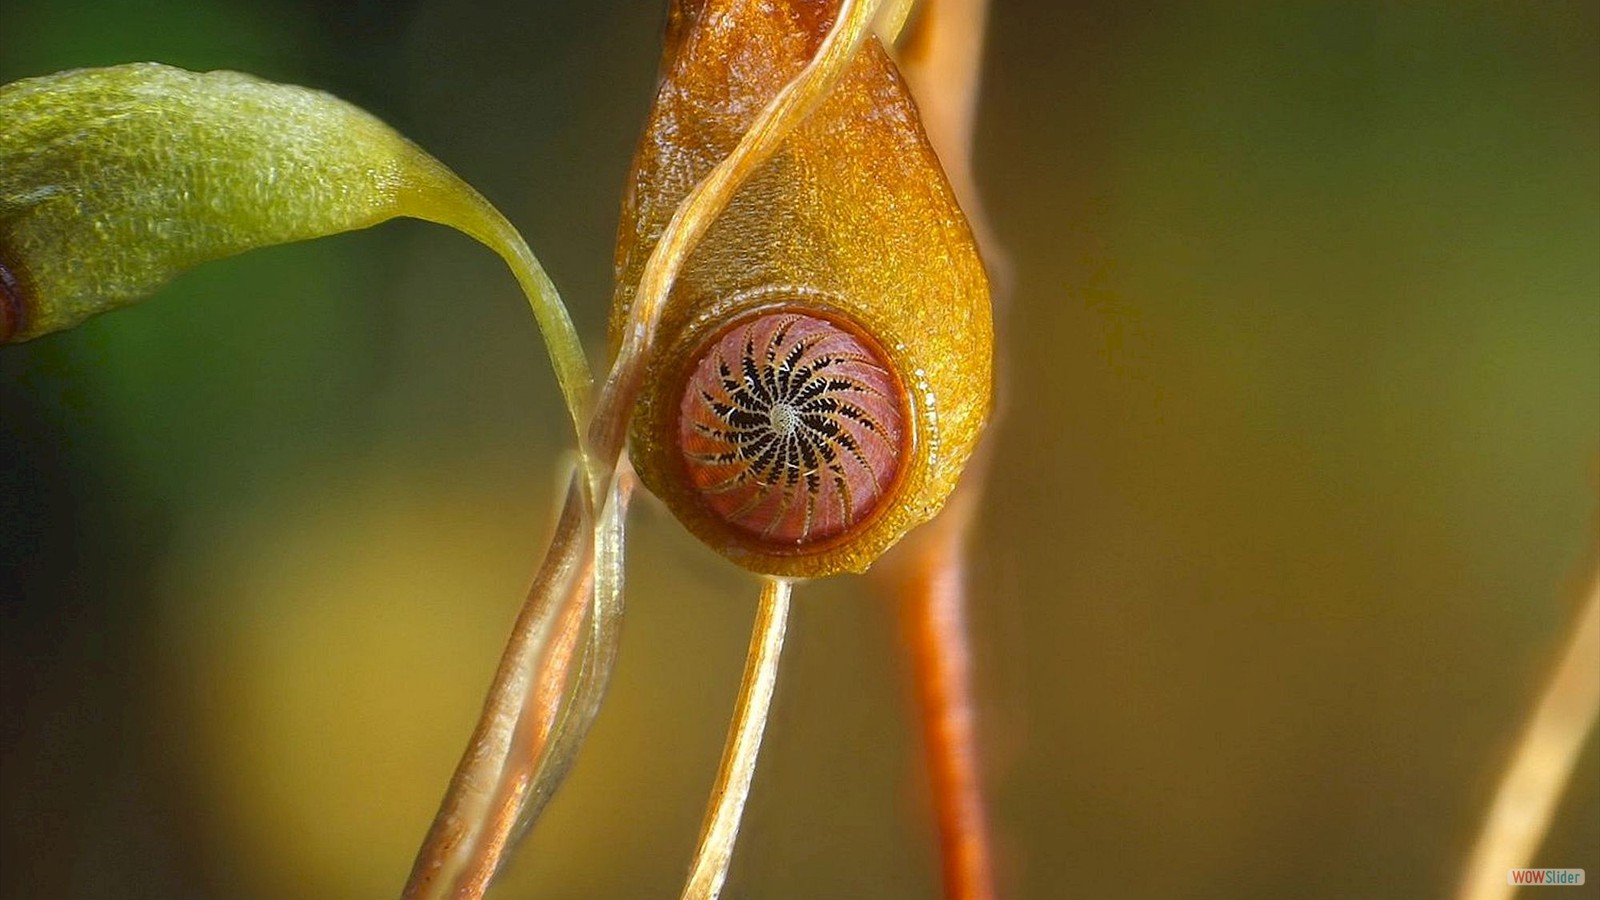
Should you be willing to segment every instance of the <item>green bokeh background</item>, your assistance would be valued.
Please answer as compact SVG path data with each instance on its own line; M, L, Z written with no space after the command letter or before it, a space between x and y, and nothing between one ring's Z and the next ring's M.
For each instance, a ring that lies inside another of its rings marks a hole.
M977 171L1016 286L1000 332L1004 380L993 477L973 550L972 622L1000 867L1008 898L1446 898L1502 765L1594 564L1600 456L1600 11L1595 4L1360 3L1164 4L995 0L977 145ZM9 898L362 898L395 896L466 735L549 522L567 431L536 330L509 276L488 251L436 226L402 223L200 267L144 305L0 354L0 894ZM460 172L523 228L601 359L613 229L631 147L651 97L664 2L11 2L0 5L0 82L74 66L152 59L196 69L234 68L330 90L379 114ZM611 697L577 768L494 897L674 897L689 859L742 664L755 587L645 501L632 517L628 624ZM895 614L870 577L801 588L772 726L729 887L733 898L932 897L937 867ZM1600 752L1592 735L1536 865L1600 868Z

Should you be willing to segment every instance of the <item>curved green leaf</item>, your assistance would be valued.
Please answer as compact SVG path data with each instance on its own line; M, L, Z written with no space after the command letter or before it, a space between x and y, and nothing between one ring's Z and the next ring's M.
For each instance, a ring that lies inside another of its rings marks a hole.
M430 220L459 229L492 248L507 261L527 294L552 355L557 377L576 422L585 417L591 380L575 331L554 287L515 230L487 201L431 156L371 115L327 93L264 81L235 72L196 73L152 63L64 72L0 86L0 341L21 341L76 325L88 317L140 300L187 267L254 248L364 228L401 215Z

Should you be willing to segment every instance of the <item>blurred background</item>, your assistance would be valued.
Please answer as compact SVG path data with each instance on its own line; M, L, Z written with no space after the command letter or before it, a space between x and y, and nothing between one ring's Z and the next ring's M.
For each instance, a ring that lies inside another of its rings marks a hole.
M1000 338L1006 385L991 487L974 548L973 633L1001 876L1011 898L1445 898L1453 887L1500 770L1595 565L1600 426L1600 12L1594 3L1394 3L1168 4L995 0L977 143L977 172L1017 286ZM0 354L0 887L5 898L379 898L396 896L465 739L550 524L568 436L540 339L511 278L491 254L451 231L397 222L369 232L258 252L193 270L146 304ZM458 170L516 222L560 286L595 360L602 359L616 213L633 142L652 95L665 2L64 0L0 3L0 82L70 67L152 59L196 69L233 68L330 90L375 112ZM754 609L755 586L646 501L631 518L629 616L611 696L574 773L493 897L674 897L686 870L725 731ZM895 611L871 579L841 578L800 590L777 705L727 895L741 898L927 898L937 891L934 839ZM1600 752L1592 735L1535 865L1600 868Z

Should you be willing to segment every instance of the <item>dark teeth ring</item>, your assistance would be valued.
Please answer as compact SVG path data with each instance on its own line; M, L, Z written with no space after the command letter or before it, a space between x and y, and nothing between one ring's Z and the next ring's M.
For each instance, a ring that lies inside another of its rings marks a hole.
M679 445L690 478L705 504L729 525L772 544L795 546L836 537L868 518L885 497L899 467L906 422L900 388L887 363L852 332L828 320L799 313L773 311L736 324L710 342L686 384L680 407Z

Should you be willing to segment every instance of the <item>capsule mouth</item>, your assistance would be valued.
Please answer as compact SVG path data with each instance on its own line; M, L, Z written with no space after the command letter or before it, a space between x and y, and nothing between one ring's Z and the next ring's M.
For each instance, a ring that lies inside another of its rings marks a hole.
M834 543L873 519L890 496L902 467L909 424L901 384L874 343L835 320L803 312L781 310L764 312L734 323L709 340L685 383L678 418L679 448L690 484L707 510L734 532L772 550L794 552Z

